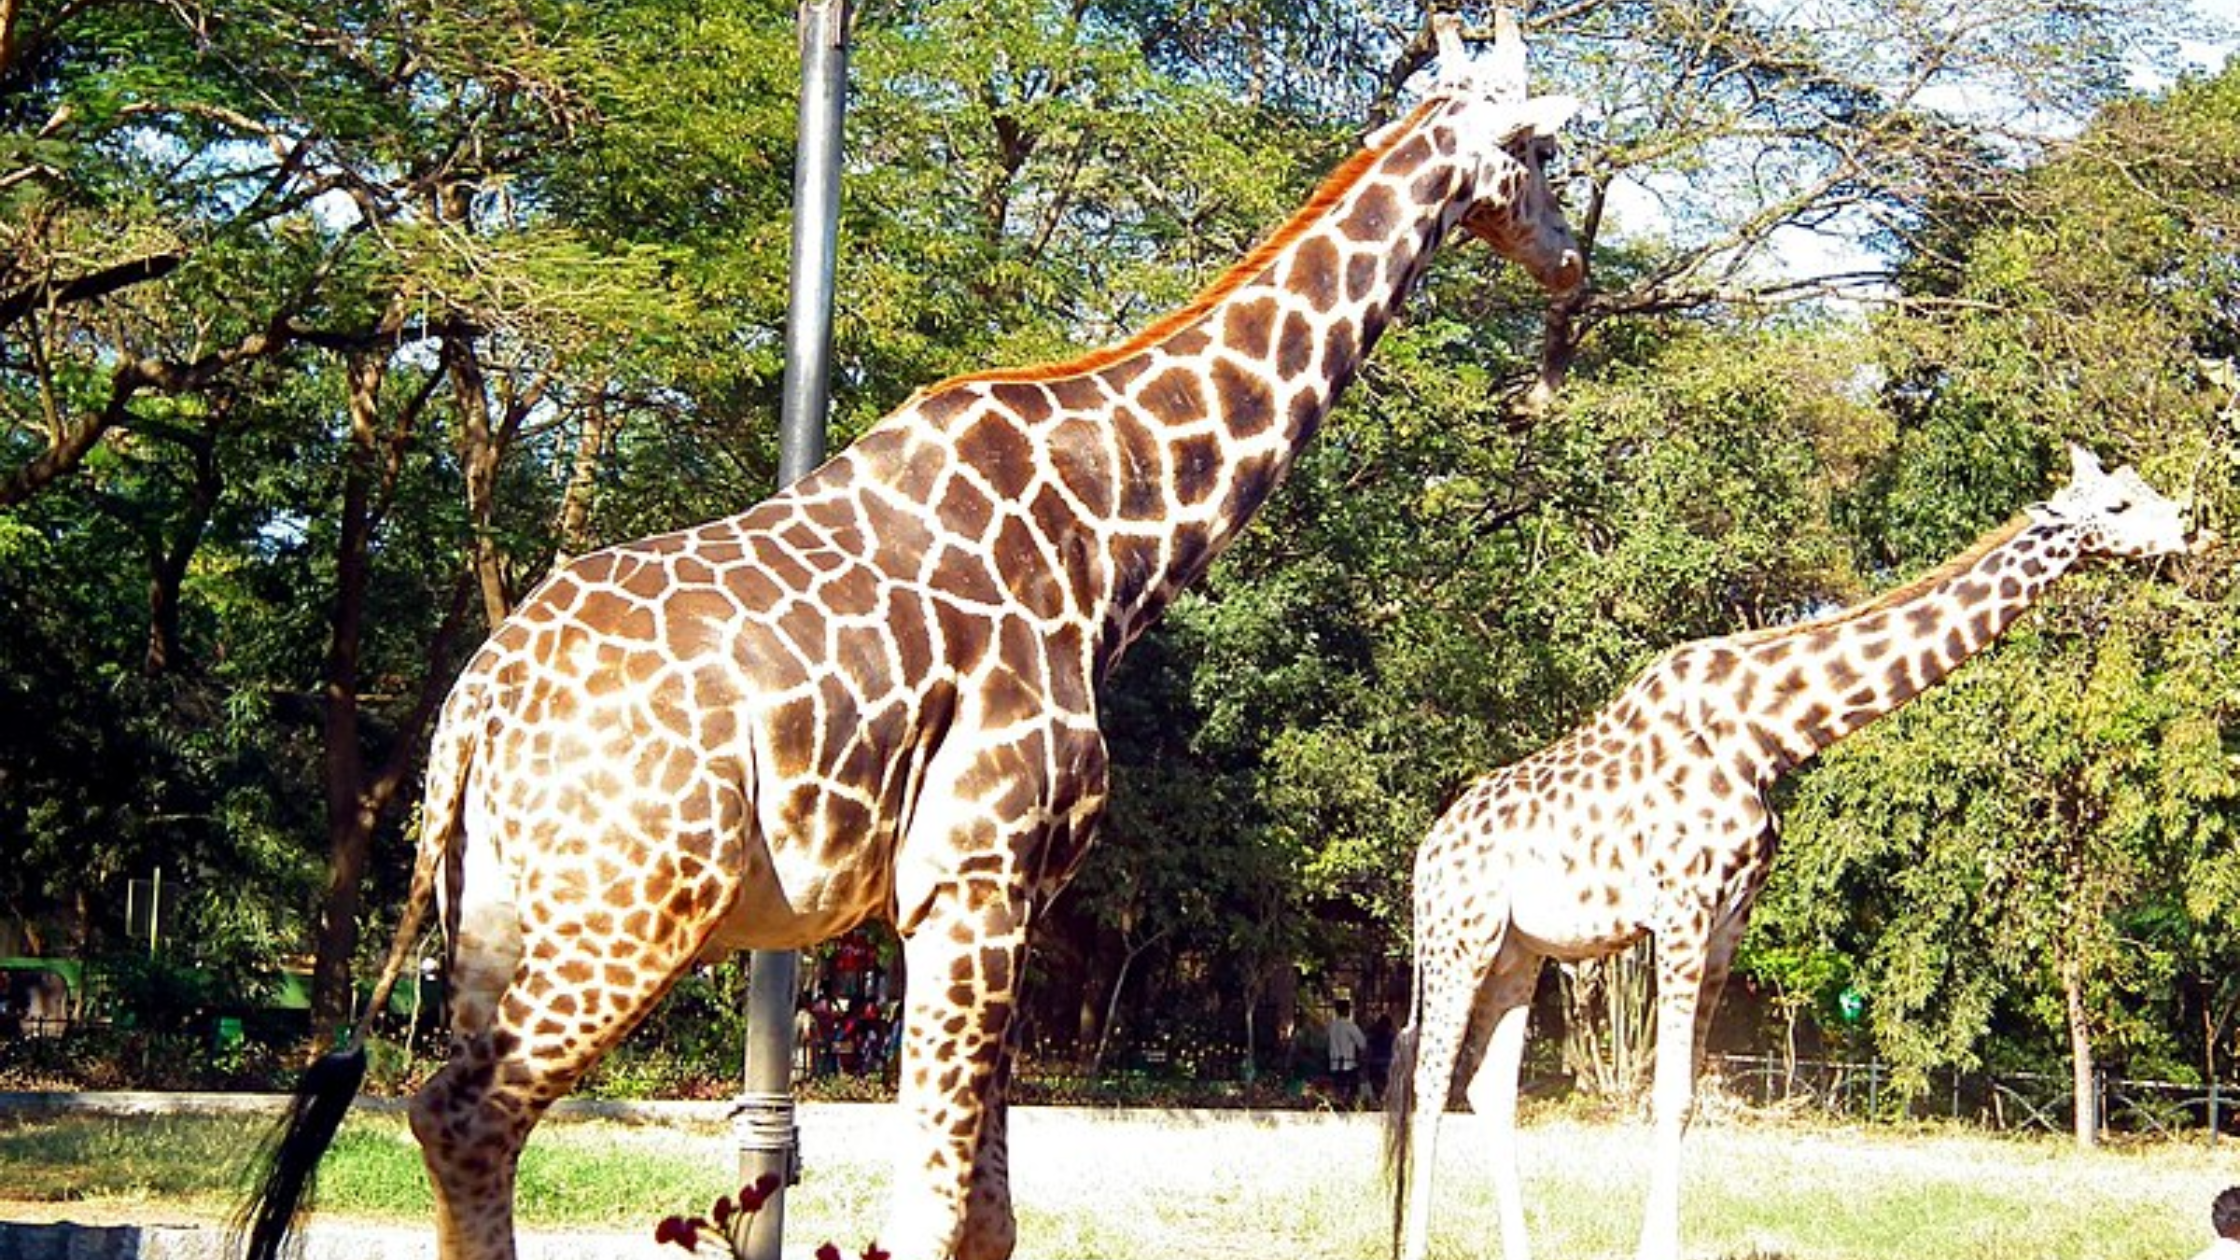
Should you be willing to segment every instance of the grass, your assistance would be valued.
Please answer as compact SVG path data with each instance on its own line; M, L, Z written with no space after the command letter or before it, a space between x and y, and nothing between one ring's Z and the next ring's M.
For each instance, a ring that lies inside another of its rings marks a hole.
M2157 1260L2190 1254L2205 1241L2207 1201L2240 1173L2234 1152L2160 1144L2080 1155L2059 1141L1988 1137L1959 1130L1813 1128L1729 1121L1699 1126L1689 1137L1683 1238L1689 1256L1746 1260ZM1013 1118L1014 1182L1020 1206L1021 1260L1159 1260L1207 1252L1380 1258L1390 1218L1378 1166L1379 1130L1368 1117L1293 1116L1259 1127L1187 1113L1022 1112ZM259 1122L236 1118L61 1119L0 1125L0 1219L38 1202L111 1221L224 1217ZM519 1203L524 1228L638 1234L670 1212L703 1211L716 1194L736 1188L734 1147L725 1129L581 1123L547 1124L524 1157ZM1527 1125L1520 1152L1535 1252L1548 1256L1629 1256L1647 1176L1644 1128L1549 1118ZM810 1177L787 1198L787 1233L801 1251L828 1237L851 1249L870 1239L885 1205L891 1111L845 1107L837 1131L821 1113L804 1116ZM354 1113L322 1173L322 1213L382 1221L424 1222L429 1207L416 1149L398 1117ZM1497 1228L1476 1155L1484 1140L1473 1117L1453 1116L1444 1131L1432 1260L1462 1260L1498 1253Z

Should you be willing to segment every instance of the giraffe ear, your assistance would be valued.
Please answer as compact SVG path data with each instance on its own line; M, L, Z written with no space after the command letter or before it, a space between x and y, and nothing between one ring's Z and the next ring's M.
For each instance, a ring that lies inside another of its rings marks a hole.
M2082 444L2071 441L2067 444L2072 466L2072 482L2098 478L2104 475L2104 470L2096 455Z
M1498 7L1495 15L1496 37L1489 63L1491 96L1500 101L1523 101L1527 91L1525 47L1513 12L1506 6Z
M1440 63L1440 83L1450 89L1471 91L1500 104L1515 104L1527 98L1526 51L1514 13L1504 5L1495 11L1495 40L1489 54L1474 62L1465 48L1461 16L1450 12L1434 13L1428 19L1435 54Z
M1565 123L1581 110L1581 102L1575 97L1565 94L1552 94L1528 98L1510 107L1512 124L1506 133L1511 136L1524 132L1539 137L1554 137L1559 135Z

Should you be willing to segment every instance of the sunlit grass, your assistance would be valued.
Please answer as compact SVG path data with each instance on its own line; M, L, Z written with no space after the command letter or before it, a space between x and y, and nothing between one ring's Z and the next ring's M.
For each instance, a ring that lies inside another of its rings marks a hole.
M1689 1137L1684 1229L1688 1255L1736 1260L2166 1260L2202 1245L2208 1197L2236 1176L2235 1152L2166 1145L2080 1155L2055 1139L1997 1139L1955 1130L1899 1131L1725 1123L1701 1126ZM1371 1117L1290 1116L1259 1126L1192 1113L1062 1113L1021 1110L1012 1123L1022 1260L1152 1260L1210 1252L1380 1258L1387 1247L1389 1208L1379 1171L1379 1132ZM267 1121L238 1118L174 1117L23 1122L0 1126L0 1197L221 1218L233 1207L242 1170ZM719 1126L548 1123L523 1158L519 1210L524 1229L642 1233L664 1214L697 1211L738 1184L734 1140ZM1519 1152L1536 1255L1619 1258L1631 1254L1648 1171L1644 1128L1544 1119L1524 1131ZM872 1238L884 1209L893 1126L885 1109L856 1108L838 1129L805 1118L809 1178L787 1198L787 1236L806 1245L829 1238L851 1249ZM418 1224L430 1211L417 1149L398 1116L354 1113L322 1171L322 1215ZM1476 1260L1499 1251L1475 1118L1450 1117L1442 1147L1432 1260Z

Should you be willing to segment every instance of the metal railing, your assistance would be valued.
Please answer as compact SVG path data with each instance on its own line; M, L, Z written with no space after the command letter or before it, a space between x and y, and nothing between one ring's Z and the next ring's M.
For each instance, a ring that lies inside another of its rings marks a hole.
M1927 1090L1901 1097L1892 1087L1892 1069L1877 1061L1857 1062L1714 1054L1705 1062L1705 1085L1746 1104L1825 1113L1868 1120L1942 1116L2001 1130L2041 1129L2062 1134L2072 1131L2076 1105L2073 1082L2064 1074L1931 1071ZM2223 1137L2240 1137L2240 1087L2221 1082L2193 1083L2117 1077L2097 1072L2089 1104L2099 1132L2152 1134L2167 1137L2204 1134L2212 1145Z

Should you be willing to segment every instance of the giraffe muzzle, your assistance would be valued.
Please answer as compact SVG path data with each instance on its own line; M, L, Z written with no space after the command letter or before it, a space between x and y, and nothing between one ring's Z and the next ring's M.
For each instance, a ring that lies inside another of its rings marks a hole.
M1547 274L1537 278L1550 293L1559 297L1569 294L1581 286L1585 279L1586 268L1583 256L1577 248L1570 248L1563 251L1554 268Z

